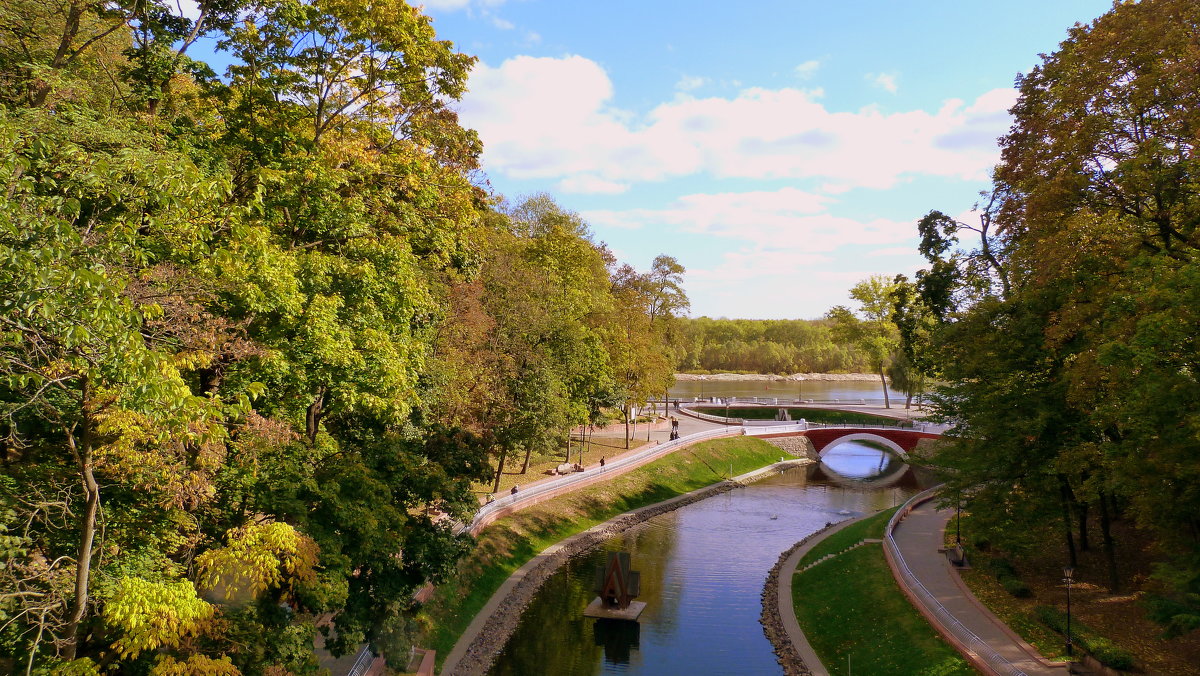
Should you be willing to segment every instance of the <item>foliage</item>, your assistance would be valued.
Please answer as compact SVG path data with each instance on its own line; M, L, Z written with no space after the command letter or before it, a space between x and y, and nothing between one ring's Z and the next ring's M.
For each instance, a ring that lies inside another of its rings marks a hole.
M957 441L936 459L951 487L968 495L981 530L1000 547L1016 552L1052 535L1062 543L1064 564L1076 564L1076 551L1090 546L1088 520L1099 520L1107 585L1114 593L1129 583L1110 524L1119 517L1132 517L1164 562L1153 584L1178 601L1200 591L1200 531L1197 527L1198 430L1197 300L1198 277L1196 159L1189 137L1198 120L1193 100L1200 90L1191 35L1200 22L1197 5L1179 0L1120 3L1090 24L1074 26L1059 48L1019 80L1013 127L1001 141L1003 153L991 187L978 206L978 227L933 211L920 221L921 251L931 263L913 282L923 310L901 322L906 344L934 347L925 352L946 384L935 404ZM963 233L977 234L977 245L960 243Z
M215 607L197 596L195 587L189 582L161 583L135 578L122 578L105 603L103 617L107 624L122 634L112 645L124 659L161 647L176 647L185 637L199 634L216 612Z
M854 372L868 370L869 364L857 348L836 338L828 320L772 320L716 319L702 317L683 320L680 329L681 364L688 370L764 373L831 372Z
M0 602L0 655L28 657L31 670L60 665L158 673L316 673L314 616L332 616L331 651L345 654L364 642L395 660L407 658L418 588L447 579L472 542L449 527L479 506L469 486L504 469L489 462L520 452L554 452L569 430L670 386L674 315L687 309L681 265L663 256L644 274L621 268L580 218L538 195L512 207L480 186L478 136L460 125L454 109L475 59L438 37L421 9L400 0L201 0L185 15L186 3L14 0L0 12L0 252ZM188 52L203 37L232 58L222 78ZM210 589L215 608L195 597L196 586Z
M317 562L318 548L312 540L285 523L274 522L262 524L256 523L234 529L226 533L227 546L207 550L197 558L198 577L205 589L214 589L219 585L231 596L243 591L253 596L279 585L286 579L302 583L315 579L314 567Z

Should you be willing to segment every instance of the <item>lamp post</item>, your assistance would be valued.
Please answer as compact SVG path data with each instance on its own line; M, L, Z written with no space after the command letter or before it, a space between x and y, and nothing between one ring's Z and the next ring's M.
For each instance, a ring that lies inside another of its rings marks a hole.
M1069 658L1073 656L1073 650L1071 630L1071 586L1073 582L1073 567L1068 566L1063 568L1064 580L1067 586L1067 608L1066 631L1066 651Z
M956 544L961 546L961 491L958 495L956 502Z

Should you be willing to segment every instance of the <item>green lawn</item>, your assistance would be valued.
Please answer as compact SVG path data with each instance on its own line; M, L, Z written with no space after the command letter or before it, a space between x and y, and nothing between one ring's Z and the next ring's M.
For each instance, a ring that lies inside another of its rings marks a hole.
M778 448L752 437L734 437L704 442L673 454L604 483L579 490L522 510L491 525L480 534L474 549L460 564L458 577L440 587L423 610L422 620L428 627L420 645L436 649L440 664L470 622L496 590L515 570L548 546L629 510L649 505L719 482L727 477L731 463L735 476L776 462L780 454Z
M881 539L888 520L897 508L891 508L865 518L823 539L807 553L803 556L798 564L800 568L828 554L841 551L864 539Z
M977 673L962 657L933 630L898 588L885 561L881 545L869 544L846 553L796 575L793 581L793 600L799 622L809 642L831 674L870 674L874 676L942 676Z
M837 410L789 407L783 406L740 407L732 406L728 408L728 417L756 420L773 420L780 408L787 408L793 420L804 419L811 423L884 425L904 427L913 427L910 421L884 416ZM711 415L725 416L727 408L721 406L694 407L695 411Z

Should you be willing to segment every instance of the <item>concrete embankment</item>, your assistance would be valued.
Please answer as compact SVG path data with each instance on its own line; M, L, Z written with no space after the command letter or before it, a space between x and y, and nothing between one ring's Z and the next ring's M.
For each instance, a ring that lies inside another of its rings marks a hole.
M792 467L810 463L807 459L785 461L645 507L627 512L578 534L571 536L548 548L515 571L498 590L470 624L444 662L441 674L466 675L485 673L503 648L519 623L521 614L544 582L572 556L587 550L633 526L659 515L728 491Z

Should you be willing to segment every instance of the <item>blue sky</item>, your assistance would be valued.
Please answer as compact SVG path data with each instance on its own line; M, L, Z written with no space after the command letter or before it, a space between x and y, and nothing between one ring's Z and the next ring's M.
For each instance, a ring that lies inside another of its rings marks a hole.
M621 259L644 270L658 253L674 255L686 268L693 316L812 319L836 304L848 304L848 287L871 274L913 273L923 262L915 253L917 219L933 208L966 217L999 154L994 140L1008 128L1014 76L1038 63L1038 54L1053 51L1074 22L1088 22L1111 7L1107 0L841 2L658 0L426 0L438 34L479 59L460 110L464 123L478 130L485 145L484 169L494 190L511 198L544 190L581 215Z

